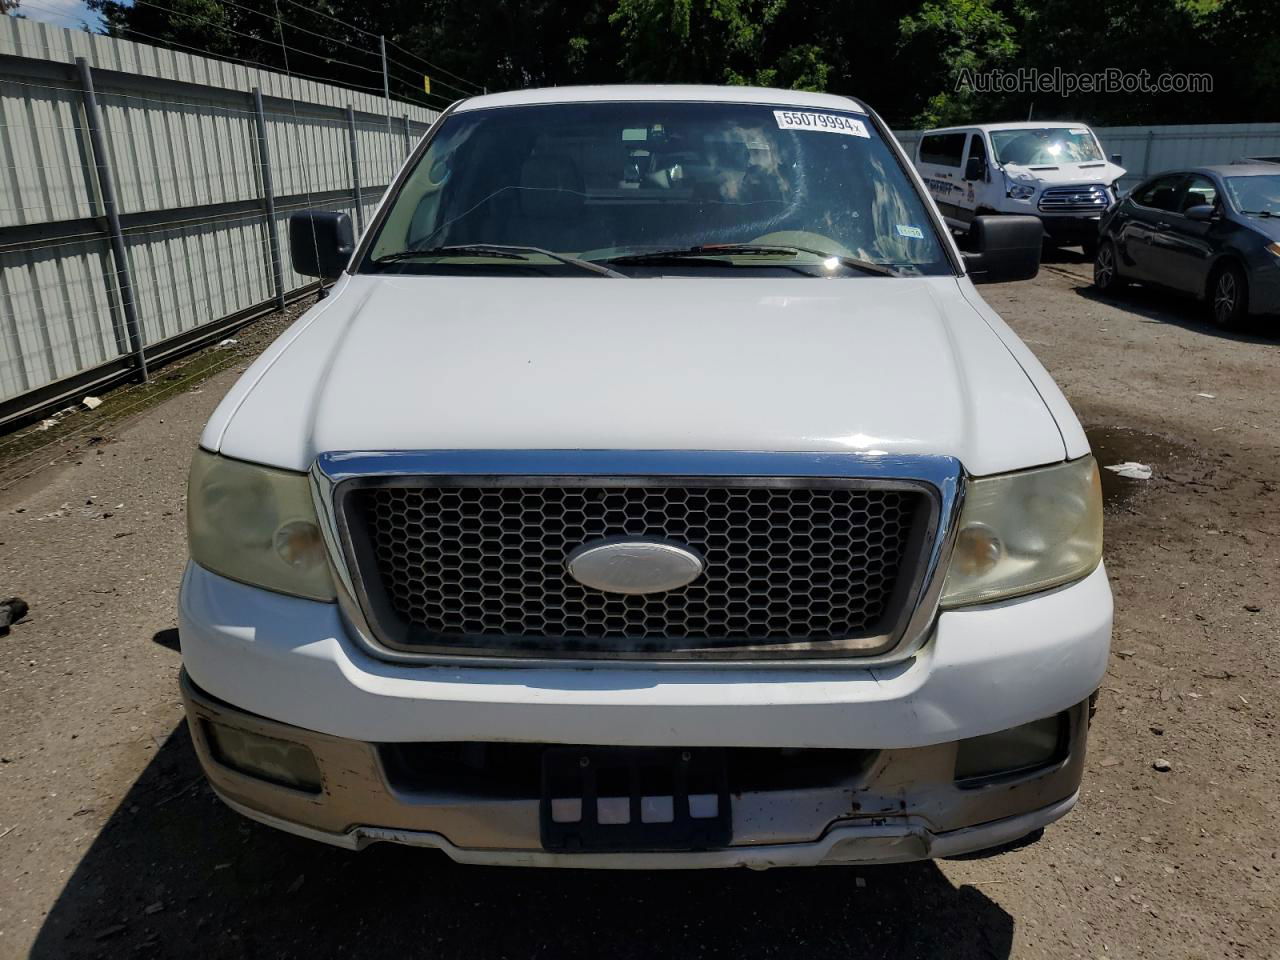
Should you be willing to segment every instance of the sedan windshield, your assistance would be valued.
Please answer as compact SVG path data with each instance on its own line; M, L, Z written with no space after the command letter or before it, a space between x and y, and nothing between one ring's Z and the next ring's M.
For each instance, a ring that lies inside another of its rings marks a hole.
M537 105L458 112L446 118L392 200L360 269L380 272L580 276L744 273L783 277L877 278L955 272L918 191L867 115L853 109L837 112L730 103L684 102L615 102Z
M1280 216L1280 173L1248 176L1231 176L1224 179L1232 204L1241 213Z
M994 155L999 163L1025 166L1102 161L1103 157L1091 132L1085 128L1057 127L995 131L990 134Z

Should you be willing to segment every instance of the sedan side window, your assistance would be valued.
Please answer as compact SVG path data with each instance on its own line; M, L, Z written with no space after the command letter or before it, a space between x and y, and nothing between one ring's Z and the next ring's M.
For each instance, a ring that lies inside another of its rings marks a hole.
M1140 187L1134 194L1134 202L1142 206L1164 211L1176 211L1179 192L1179 187L1183 179L1183 174L1161 176Z
M1184 197L1181 204L1181 212L1185 212L1193 207L1204 205L1214 206L1217 201L1217 189L1211 179L1201 175L1193 175L1189 180Z

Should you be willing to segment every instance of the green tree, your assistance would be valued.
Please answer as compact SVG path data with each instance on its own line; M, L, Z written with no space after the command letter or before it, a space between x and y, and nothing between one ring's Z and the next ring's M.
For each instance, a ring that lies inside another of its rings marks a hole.
M773 75L761 60L767 32L786 4L786 0L620 0L608 21L618 29L622 45L621 69L626 80L633 82L722 83L753 83Z
M900 23L899 53L904 62L912 64L913 68L907 75L916 86L923 101L912 119L918 127L936 126L969 121L977 108L976 93L956 87L964 71L980 72L1010 64L1018 50L1013 27L990 0L928 0L916 13L903 17Z

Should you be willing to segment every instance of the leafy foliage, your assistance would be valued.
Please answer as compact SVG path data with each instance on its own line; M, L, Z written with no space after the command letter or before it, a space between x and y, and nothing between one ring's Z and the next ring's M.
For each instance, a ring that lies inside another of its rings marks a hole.
M421 78L432 76L431 103L437 106L484 89L613 82L754 84L855 93L875 106L892 124L904 126L1039 117L1106 123L1219 122L1275 120L1273 103L1280 80L1280 22L1275 19L1275 0L891 0L829 0L825 5L787 0L361 0L87 0L116 35L265 64L300 72L381 92L378 34L390 40L392 92L396 97L426 99ZM1199 72L1213 75L1214 91L1205 94L981 93L956 87L964 71L1055 69L1090 74L1110 68L1148 73ZM285 21L282 47L276 9Z

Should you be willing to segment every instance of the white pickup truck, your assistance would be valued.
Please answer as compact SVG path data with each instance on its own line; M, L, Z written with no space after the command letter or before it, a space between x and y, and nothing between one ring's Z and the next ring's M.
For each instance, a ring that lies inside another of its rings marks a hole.
M467 863L620 868L752 866L899 861L985 852L1029 837L1073 807L1081 780L1091 702L1107 663L1113 602L1102 563L1099 475L1080 424L1045 369L975 291L974 282L1031 278L1039 268L1040 224L1031 217L976 218L971 252L961 254L895 138L866 105L842 96L765 89L662 86L532 90L467 99L445 112L406 162L358 243L345 214L311 211L290 222L294 268L333 284L243 375L209 420L190 474L190 565L180 590L182 688L196 751L214 789L234 809L265 824L352 849L382 840L434 848Z

